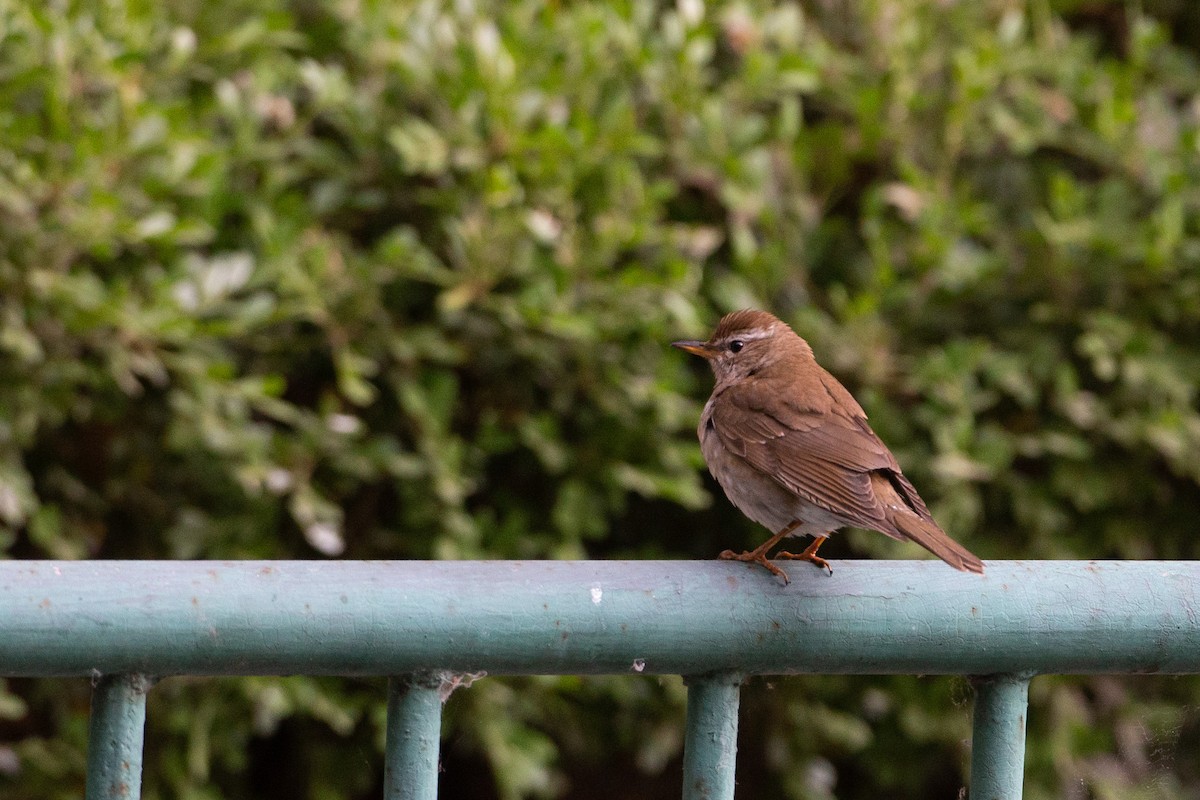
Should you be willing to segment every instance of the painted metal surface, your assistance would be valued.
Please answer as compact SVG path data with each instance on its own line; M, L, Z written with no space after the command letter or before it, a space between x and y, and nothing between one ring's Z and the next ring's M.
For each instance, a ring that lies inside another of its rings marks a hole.
M1029 675L996 675L974 680L976 693L973 721L970 794L970 800L1020 800L1022 796Z
M438 780L442 702L439 692L439 679L426 674L393 677L389 682L385 768L385 800L436 800Z
M727 562L16 562L0 562L0 675L185 674L291 674L386 675L433 670L511 674L897 673L926 674L1200 672L1200 562L989 562L984 576L959 573L936 561L835 561L833 575L794 565L792 583L785 587L760 568Z
M152 681L141 675L107 675L97 679L92 698L87 765L86 800L129 800L140 796L146 699Z
M734 796L739 704L741 677L735 674L688 678L688 697L683 770L683 800L733 800Z

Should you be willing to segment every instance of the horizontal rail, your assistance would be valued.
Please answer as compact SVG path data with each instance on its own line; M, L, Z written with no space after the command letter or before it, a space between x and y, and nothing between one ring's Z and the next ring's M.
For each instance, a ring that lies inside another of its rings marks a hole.
M873 674L1200 673L1200 562L989 562L984 576L959 573L936 561L836 561L832 577L803 564L790 567L793 581L786 587L761 569L738 563L658 561L626 562L0 562L0 675L191 674L282 674L393 675L438 670L500 674L750 674L839 673Z

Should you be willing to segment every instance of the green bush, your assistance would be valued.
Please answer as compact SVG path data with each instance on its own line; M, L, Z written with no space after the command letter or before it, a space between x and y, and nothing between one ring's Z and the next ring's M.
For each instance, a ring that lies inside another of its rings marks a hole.
M705 479L693 430L710 376L664 344L704 333L724 310L757 305L785 316L857 395L946 528L984 558L1197 558L1193 512L1200 500L1200 223L1200 64L1191 8L1171 3L732 3L648 3L116 2L0 5L0 548L12 558L701 558L763 538ZM172 678L151 695L146 797L370 797L380 789L383 683L301 678L215 681ZM677 796L682 696L679 680L566 678L485 679L447 704L447 797ZM752 682L745 693L740 782L748 797L953 797L963 780L969 690L951 679L814 677ZM1193 798L1200 775L1183 754L1200 738L1196 680L1041 678L1033 684L1027 797ZM0 692L0 798L78 796L82 778L88 686L21 679ZM920 556L878 534L852 532L828 546L833 555Z

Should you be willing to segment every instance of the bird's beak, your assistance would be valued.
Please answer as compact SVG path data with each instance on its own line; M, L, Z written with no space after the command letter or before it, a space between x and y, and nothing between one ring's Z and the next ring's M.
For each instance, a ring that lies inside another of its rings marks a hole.
M680 341L672 342L672 346L706 359L710 359L716 355L715 349L707 343L702 341L686 340Z

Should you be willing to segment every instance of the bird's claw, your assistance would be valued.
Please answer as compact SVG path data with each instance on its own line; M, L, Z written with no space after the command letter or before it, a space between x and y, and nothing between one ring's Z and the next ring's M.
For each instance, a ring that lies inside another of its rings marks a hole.
M788 551L782 551L775 554L776 559L800 560L807 561L827 571L828 575L832 576L832 568L828 561L812 553L806 552L795 554Z
M758 550L736 553L731 550L724 550L717 556L721 560L734 560L759 564L772 574L782 579L785 585L789 584L790 580L786 572L766 558L766 554Z

